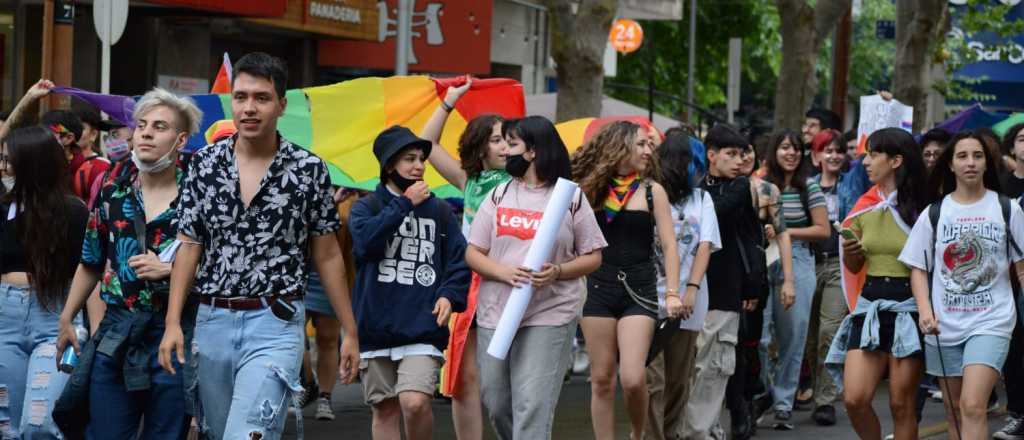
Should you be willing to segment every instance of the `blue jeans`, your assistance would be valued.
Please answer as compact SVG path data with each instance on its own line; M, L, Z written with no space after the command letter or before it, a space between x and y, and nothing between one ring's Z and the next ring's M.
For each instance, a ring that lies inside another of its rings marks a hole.
M39 302L34 291L30 288L0 283L0 438L27 438L38 439L63 437L52 419L53 404L60 395L69 376L57 370L56 340L58 332L59 309L63 304L52 304L53 311L46 310Z
M291 302L299 311L287 322L275 316L269 308L243 311L215 308L201 303L197 314L195 334L191 349L197 362L198 396L200 403L199 427L212 439L248 439L252 433L260 433L262 440L275 440L281 437L293 393L303 391L298 381L304 348L303 339L305 317L303 301L297 300Z
M158 359L159 347L164 331L164 326L155 326L146 330L144 343L149 354L147 369L150 379L149 389L140 391L126 391L123 363L103 353L96 352L93 363L90 380L90 419L85 438L92 440L136 438L141 420L145 418L142 435L137 438L146 440L165 439L184 439L188 431L189 418L185 413L185 399L181 365L172 357L178 374L172 375L163 370ZM113 315L109 312L104 319L108 319Z
M767 384L770 383L775 410L792 411L796 392L798 387L802 360L806 341L811 309L816 283L815 259L806 243L799 241L793 241L793 268L795 297L795 303L787 310L780 305L780 299L783 276L779 263L773 264L769 271L772 284L771 293L764 312L765 316L761 343L762 357L765 366L762 370ZM773 366L766 353L773 334L778 346L778 362Z

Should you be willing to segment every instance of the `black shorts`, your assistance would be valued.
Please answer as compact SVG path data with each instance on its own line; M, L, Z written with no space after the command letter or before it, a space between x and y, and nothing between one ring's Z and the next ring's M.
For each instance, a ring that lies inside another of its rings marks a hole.
M583 308L583 317L609 317L617 319L633 315L647 316L657 320L658 314L649 310L635 301L626 290L622 282L617 279L618 269L611 269L603 267L589 276L587 280L587 298ZM628 270L626 280L632 290L642 297L657 302L656 276L653 265L648 268Z
M862 299L903 301L912 297L908 278L876 277L868 277L861 293ZM880 311L878 315L879 331L879 347L874 351L892 353L897 313L885 311ZM852 317L852 323L847 341L847 350L860 350L861 334L865 316ZM915 326L918 321L918 313L911 313ZM923 336L918 329L917 335L923 347ZM912 356L923 357L923 352L917 352Z

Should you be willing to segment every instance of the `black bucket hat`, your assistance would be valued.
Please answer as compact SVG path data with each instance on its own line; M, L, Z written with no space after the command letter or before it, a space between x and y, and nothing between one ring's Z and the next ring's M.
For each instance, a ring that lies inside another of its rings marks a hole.
M429 156L433 145L430 141L417 137L410 129L398 125L394 125L385 130L378 135L374 142L373 151L380 165L380 178L381 182L385 182L385 168L395 156L404 149L412 147L421 149L425 156Z

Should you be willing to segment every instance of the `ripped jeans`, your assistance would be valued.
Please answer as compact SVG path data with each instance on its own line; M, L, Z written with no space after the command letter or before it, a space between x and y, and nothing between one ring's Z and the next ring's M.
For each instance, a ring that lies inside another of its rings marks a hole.
M303 301L293 300L298 312L288 321L281 320L272 313L269 307L256 310L232 310L200 304L197 315L195 333L191 349L196 362L199 406L198 426L211 440L230 439L276 440L281 438L293 393L300 392L299 375L302 358L305 315Z
M0 283L0 439L24 438L41 439L63 437L53 420L51 414L54 403L60 395L69 376L57 370L56 341L58 331L59 309L63 304L53 304L54 311L48 311L39 303L35 293L31 288Z

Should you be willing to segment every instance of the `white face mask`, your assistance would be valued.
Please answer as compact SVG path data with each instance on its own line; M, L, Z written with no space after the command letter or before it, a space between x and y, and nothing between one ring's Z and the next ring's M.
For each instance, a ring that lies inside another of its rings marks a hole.
M3 176L0 180L7 191L12 191L16 181L16 176Z
M169 152L152 163L143 162L138 156L136 150L133 150L131 154L131 159L140 172L149 173L157 173L162 171L175 164L175 160L172 157L177 149L172 148Z

